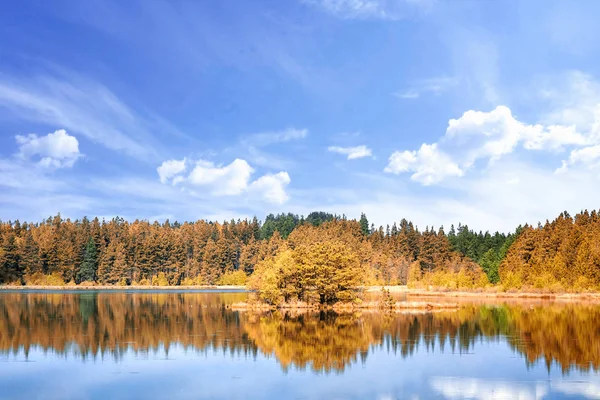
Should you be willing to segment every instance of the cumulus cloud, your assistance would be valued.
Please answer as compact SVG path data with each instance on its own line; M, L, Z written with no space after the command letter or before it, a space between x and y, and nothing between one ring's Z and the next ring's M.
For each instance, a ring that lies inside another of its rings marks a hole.
M437 144L423 144L418 151L411 151L395 152L390 156L388 165L385 169L385 172L396 174L407 172L413 172L411 179L424 185L429 185L437 183L448 177L459 177L463 175L463 172L456 163L454 163L448 155L439 150Z
M561 170L574 165L596 166L598 157L596 145L600 144L600 135L595 133L596 125L600 126L600 120L587 123L588 130L584 131L578 128L582 123L566 125L537 123L527 124L516 118L508 106L498 106L490 111L469 110L458 118L449 120L446 131L439 141L431 145L424 144L419 151L393 152L385 171L398 174L404 172L415 172L411 179L427 185L437 183L450 176L461 176L478 161L493 163L521 148L528 151L534 151L558 153L571 148L571 154L568 160L564 161ZM441 155L438 161L436 153Z
M563 161L561 167L556 172L564 172L571 167L576 166L580 166L586 169L590 169L592 170L600 168L600 145L594 145L596 146L591 146L580 149L576 149L571 152L568 160Z
M272 204L284 204L289 198L288 194L286 193L285 188L291 181L291 180L287 172L280 172L276 174L268 174L259 178L250 184L249 190L260 195Z
M182 160L169 160L162 163L157 169L161 183L167 183L170 179L175 177L179 174L185 171L186 167L186 160L185 158Z
M34 157L39 157L38 164L43 167L50 168L65 168L72 167L80 156L78 140L73 136L69 135L64 129L60 129L45 136L39 136L35 134L21 135L16 135L16 141L19 147L18 156L23 159L30 159Z
M561 150L566 146L579 145L585 145L588 141L585 136L575 131L575 126L562 126L558 125L544 126L540 124L530 125L521 122L514 117L510 109L505 106L499 106L489 112L484 112L472 110L465 112L459 119L450 119L444 140L447 144L469 148L464 163L469 164L481 158L495 160L504 155L512 153L518 145L522 144L525 149L532 150Z
M272 203L281 204L287 201L289 197L285 191L285 187L292 181L286 171L275 174L267 174L251 182L250 178L254 171L247 161L237 158L227 165L216 165L212 162L204 160L193 161L184 158L183 160L166 160L157 169L161 183L169 183L173 185L184 184L191 188L198 187L204 188L211 194L215 196L235 196L250 192L254 195L258 194L267 201Z
M251 175L254 171L250 165L244 160L236 159L228 165L222 166L215 166L213 163L201 160L197 162L195 166L191 171L187 179L192 184L198 186L210 186L214 195L239 195L247 189L249 180Z
M357 159L365 157L369 157L372 156L372 150L363 144L359 146L351 147L346 147L332 146L328 147L328 151L341 154L346 155L348 160Z

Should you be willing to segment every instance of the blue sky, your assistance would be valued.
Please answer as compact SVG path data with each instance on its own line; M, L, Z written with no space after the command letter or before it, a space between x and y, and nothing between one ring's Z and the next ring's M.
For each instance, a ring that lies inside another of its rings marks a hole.
M0 219L40 220L58 212L73 219L88 216L183 220L244 218L285 211L305 214L316 209L357 217L363 212L378 225L409 218L421 226L463 222L476 229L512 230L517 224L554 218L560 212L599 207L600 115L599 28L594 18L600 11L600 2L588 1L301 0L243 1L22 1L5 3L0 14Z

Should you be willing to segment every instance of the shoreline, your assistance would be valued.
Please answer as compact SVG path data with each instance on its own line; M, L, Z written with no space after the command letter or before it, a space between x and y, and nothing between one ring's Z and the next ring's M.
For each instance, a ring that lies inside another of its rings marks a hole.
M429 311L458 310L461 305L457 302L441 302L419 301L397 301L391 304L384 305L379 301L371 301L362 303L337 303L329 305L323 305L314 303L310 304L302 302L290 303L286 303L276 306L271 305L259 302L240 302L231 304L228 308L238 311L253 311L264 312L268 311L299 312L322 311L349 312L371 311L388 312Z
M223 290L248 291L247 286L229 285L209 285L187 286L114 286L110 285L88 286L71 286L67 285L61 286L49 286L45 285L37 286L32 285L16 286L2 285L0 287L0 291L25 291L29 290L68 291L84 291L88 290L109 291L109 290L116 291L154 290L178 290L183 291L206 290L218 291Z
M415 289L411 289L406 286L368 286L365 291L367 293L374 293L379 292L383 289L389 290L390 294L404 294L408 297L415 297L430 298L434 297L445 298L480 299L496 299L500 300L509 299L529 299L552 300L595 300L600 301L600 292L560 293L536 292L527 291L515 292L491 291L437 290Z
M557 293L531 292L527 291L519 292L485 291L462 291L440 290L411 289L406 286L369 286L364 288L364 292L369 294L380 293L383 287L391 294L400 294L413 298L445 298L457 300L463 299L468 300L512 300L527 299L573 301L600 301L600 292L566 293ZM49 286L45 285L37 286L22 286L0 285L0 291L26 291L30 290L49 291L162 291L196 291L200 290L221 291L249 291L245 285L208 285L186 286L115 286L109 285L87 286Z

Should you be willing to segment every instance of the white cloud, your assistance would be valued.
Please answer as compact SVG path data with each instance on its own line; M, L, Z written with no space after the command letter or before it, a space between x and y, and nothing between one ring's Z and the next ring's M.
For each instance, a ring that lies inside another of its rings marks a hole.
M565 172L569 168L573 166L580 166L587 169L594 170L600 168L600 145L594 145L596 146L591 146L580 149L576 149L571 152L568 160L562 162L562 166L556 172Z
M462 163L469 166L477 160L482 158L494 161L504 155L512 153L521 142L524 148L530 150L562 150L565 146L582 145L587 144L587 139L581 134L575 131L574 126L566 126L554 125L545 127L540 124L532 125L524 124L516 119L509 108L505 106L499 106L489 112L485 112L470 110L466 112L459 118L450 120L443 140L446 145L464 150L462 156Z
M286 142L294 140L304 139L308 134L308 129L303 129L289 128L282 131L274 132L267 132L259 133L251 135L243 140L243 142L249 145L260 147L267 146L272 144Z
M412 179L427 185L441 182L445 177L460 176L480 160L492 163L512 153L519 147L529 150L559 152L567 148L591 146L599 142L593 134L578 132L575 125L560 125L526 124L514 117L511 110L506 106L498 106L490 112L470 110L457 119L450 119L445 134L438 142L431 145L423 145L419 151L394 152L385 171L395 173L414 171ZM589 161L595 150L592 146L589 150L574 149L569 161L563 161L563 169L569 166Z
M484 112L471 110L464 113L462 117L450 120L444 139L445 144L467 149L463 162L468 165L481 158L489 159L493 161L504 155L512 153L518 145L522 145L525 150L560 151L567 147L591 145L596 142L595 138L588 133L577 132L576 125L546 125L539 124L531 125L518 121L512 114L511 110L505 106L499 106L490 112Z
M65 130L61 129L49 134L45 136L37 136L36 134L22 135L15 136L19 149L18 156L23 159L29 159L35 156L41 157L38 163L41 167L54 168L72 167L80 156L78 140L73 136L69 135Z
M490 112L485 112L470 110L464 113L460 118L449 120L448 126L444 139L463 150L461 163L469 166L479 158L489 158L493 160L512 152L519 141L526 127L512 117L509 107L499 106Z
M359 146L351 147L346 147L332 146L328 147L328 151L341 154L346 155L348 160L357 159L365 157L369 157L372 156L372 150L363 144Z
M263 149L270 146L278 144L301 140L307 137L309 133L307 129L289 128L281 131L265 132L245 136L240 141L240 146L230 149L236 154L242 153L244 157L250 161L255 165L262 166L271 169L275 168L280 169L290 168L290 165L294 163L285 157L282 152L274 152Z
M93 81L77 77L70 72L69 78L59 79L48 76L29 77L26 79L8 78L4 75L0 75L0 111L3 107L9 111L11 117L39 123L62 126L71 133L82 135L111 149L121 151L129 155L143 159L156 155L158 148L150 131L159 127L161 132L165 131L176 135L180 134L166 122L156 118L147 119L140 117L107 88Z
M162 163L157 169L160 179L161 183L167 183L168 180L175 177L186 170L186 160L185 158L182 160L169 160Z
M547 125L562 125L569 126L574 125L578 132L587 132L591 140L600 141L600 83L594 80L591 76L580 71L571 71L560 77L553 76L546 82L542 84L541 94L542 100L546 101L550 110L542 115L541 122Z
M388 19L392 17L385 8L383 2L378 0L306 0L307 3L318 5L326 11L342 18L377 18Z
M448 155L438 150L438 146L435 144L423 144L418 151L413 151L395 152L390 156L388 165L385 169L385 172L396 174L407 172L413 172L411 179L424 185L429 185L437 183L448 177L459 177L463 175L463 172L456 163L454 163Z
M272 204L284 204L289 198L288 194L286 193L285 188L291 181L287 172L280 172L276 174L268 174L261 177L251 183L249 190L259 194Z
M399 92L393 93L394 96L404 99L415 99L424 94L430 93L434 95L438 95L458 85L460 81L459 78L442 76L433 78L424 79L416 82L407 89Z
M406 99L415 99L420 97L421 93L418 91L414 89L410 89L408 90L403 92L399 92L393 93L393 95L399 98Z
M287 172L280 172L276 174L265 174L254 181L250 179L255 170L246 161L238 158L226 165L216 165L212 162L204 160L191 161L184 158L183 160L166 160L157 169L161 183L165 184L170 182L174 185L185 184L187 188L193 189L198 187L205 188L212 196L236 196L246 193L250 193L274 204L283 204L290 198L284 189L291 181Z
M215 166L213 163L200 160L191 171L187 179L192 184L198 186L206 186L210 187L213 194L218 195L237 195L243 192L247 189L250 177L254 170L245 160L237 159L225 166Z
M427 10L432 4L434 0L303 0L305 3L314 5L335 16L345 19L377 19L394 20L402 18L416 11Z

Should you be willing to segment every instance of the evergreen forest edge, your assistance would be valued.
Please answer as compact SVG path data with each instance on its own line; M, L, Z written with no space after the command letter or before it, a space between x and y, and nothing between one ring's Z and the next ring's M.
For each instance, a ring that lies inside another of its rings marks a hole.
M465 225L451 226L448 232L430 227L421 230L405 219L391 225L374 227L363 213L359 221L323 212L313 212L305 218L292 214L268 215L262 224L257 218L219 223L200 220L192 223L135 221L130 222L118 217L108 221L96 219L69 220L57 215L40 223L0 222L0 285L77 285L168 286L177 285L247 285L258 290L263 300L270 303L301 300L329 303L356 299L359 287L369 285L403 285L451 290L469 290L493 287L502 290L536 290L556 292L600 291L600 213L585 210L573 217L564 211L555 220L536 226L525 225L508 234L475 232Z

